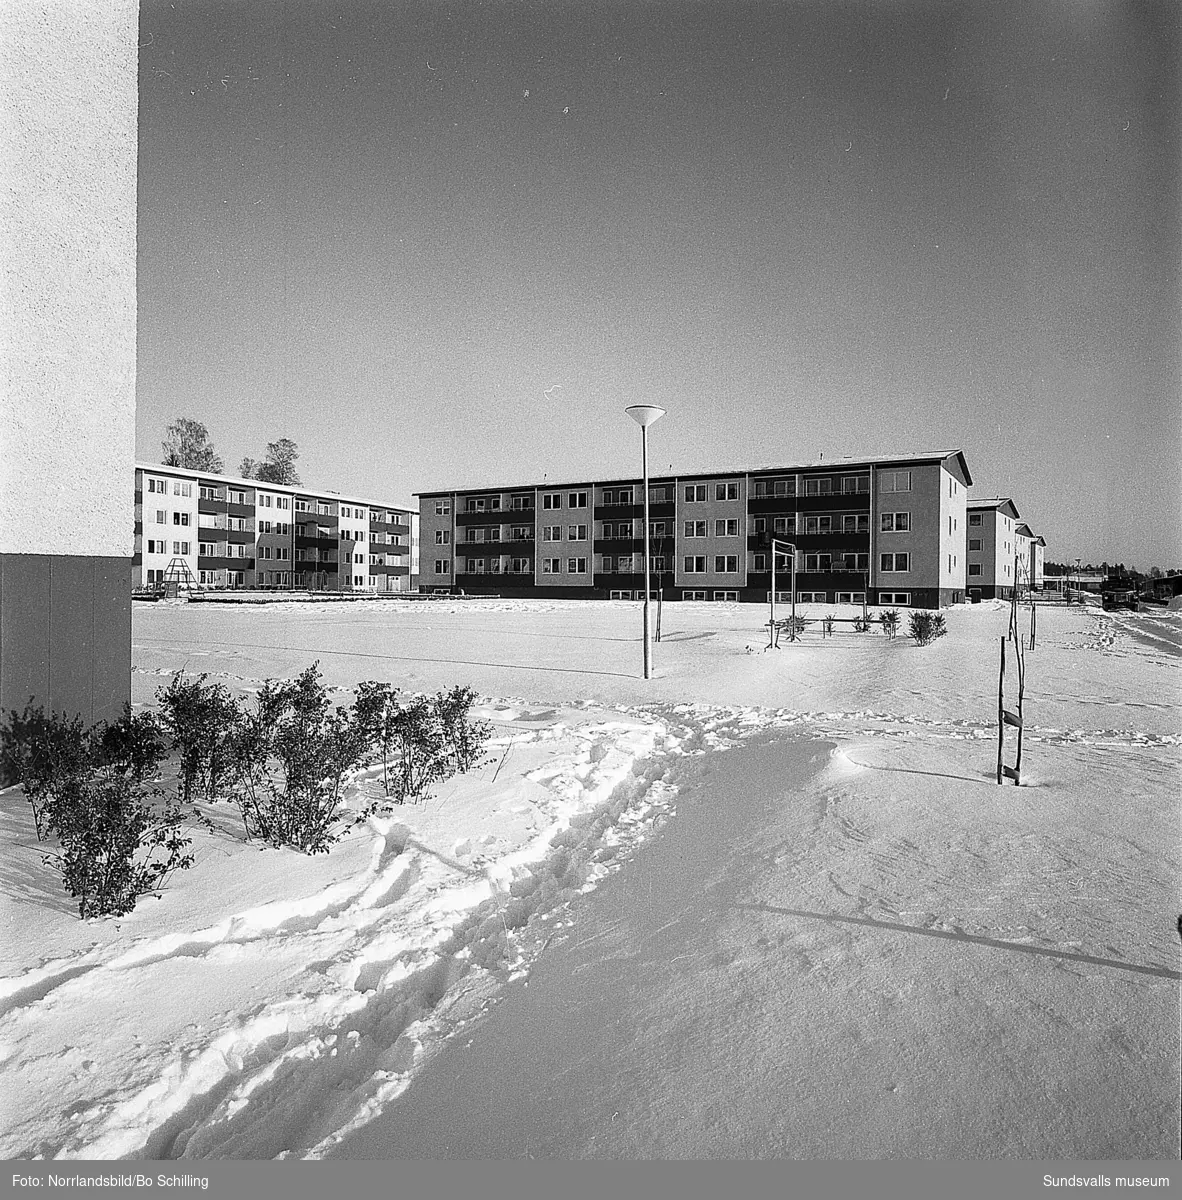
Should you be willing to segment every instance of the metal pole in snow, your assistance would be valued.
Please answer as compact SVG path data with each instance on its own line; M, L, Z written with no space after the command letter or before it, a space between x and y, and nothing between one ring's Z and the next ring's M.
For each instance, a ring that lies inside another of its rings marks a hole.
M1001 651L998 694L998 723L999 727L996 783L1001 786L1003 780L1004 723L1004 684L1005 662L1005 638L1001 638Z

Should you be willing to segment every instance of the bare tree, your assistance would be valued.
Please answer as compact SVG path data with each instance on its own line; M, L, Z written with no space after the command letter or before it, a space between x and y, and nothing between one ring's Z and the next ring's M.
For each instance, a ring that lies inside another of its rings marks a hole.
M217 454L209 438L208 430L202 422L180 416L166 428L166 438L163 443L164 457L162 461L165 465L209 472L219 475L223 470L223 461Z

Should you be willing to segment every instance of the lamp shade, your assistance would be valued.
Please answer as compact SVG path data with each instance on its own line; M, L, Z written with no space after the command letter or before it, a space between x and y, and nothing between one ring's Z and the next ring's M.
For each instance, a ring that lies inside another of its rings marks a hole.
M645 429L665 414L666 410L656 405L641 404L627 407L625 411L640 425Z

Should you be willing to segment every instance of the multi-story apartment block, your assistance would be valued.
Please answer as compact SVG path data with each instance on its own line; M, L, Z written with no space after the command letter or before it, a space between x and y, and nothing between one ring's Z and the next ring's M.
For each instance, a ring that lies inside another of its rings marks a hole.
M1041 591L1043 584L1043 560L1045 541L1021 521L1020 513L1012 499L1007 497L970 499L967 506L966 547L967 576L966 583L970 599L1010 598L1016 585Z
M1043 591L1044 584L1045 539L1040 535L1036 535L1027 523L1021 521L1015 529L1015 535L1019 562L1017 582L1020 586L1035 591Z
M964 600L965 501L971 478L961 450L651 478L649 515L652 586L671 598L766 602L771 588L773 538L797 546L797 600L935 607ZM547 597L636 598L643 596L644 510L641 480L626 479L421 492L421 590ZM777 558L777 595L789 597L788 559Z
M132 584L147 588L169 580L207 588L251 587L340 591L405 592L414 585L414 539L417 534L417 514L408 508L383 502L145 463L135 467L135 536Z

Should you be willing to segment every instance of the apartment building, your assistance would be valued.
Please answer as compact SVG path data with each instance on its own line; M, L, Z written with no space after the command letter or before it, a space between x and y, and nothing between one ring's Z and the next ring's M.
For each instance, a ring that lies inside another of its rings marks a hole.
M152 588L172 579L182 585L209 588L256 588L397 593L412 590L418 582L413 572L418 516L412 509L370 499L226 477L142 462L135 467L135 531L133 585Z
M1042 590L1043 582L1043 558L1046 541L1033 533L1022 520L1014 501L1007 496L968 500L967 507L966 544L966 585L970 599L1010 598L1016 585Z
M1019 566L1017 579L1019 586L1035 591L1042 591L1044 587L1045 561L1045 539L1040 535L1035 534L1026 522L1020 522L1015 529L1015 536Z
M766 602L772 585L772 539L796 546L798 601L937 607L965 599L964 531L967 490L972 481L961 450L651 477L649 511L652 587L671 599ZM421 590L522 597L642 598L643 592L644 514L642 480L622 479L421 492ZM777 555L776 595L787 600L791 588L788 556Z

